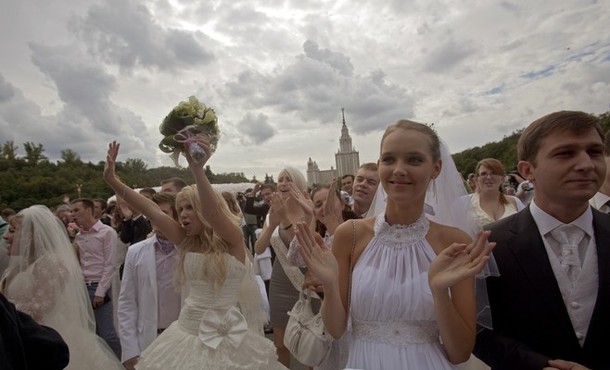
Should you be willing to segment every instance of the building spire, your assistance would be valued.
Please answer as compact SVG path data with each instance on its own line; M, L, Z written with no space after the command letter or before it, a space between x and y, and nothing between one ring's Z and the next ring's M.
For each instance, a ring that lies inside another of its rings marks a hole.
M342 122L343 126L346 126L345 117L344 110L343 106L341 109L342 113Z

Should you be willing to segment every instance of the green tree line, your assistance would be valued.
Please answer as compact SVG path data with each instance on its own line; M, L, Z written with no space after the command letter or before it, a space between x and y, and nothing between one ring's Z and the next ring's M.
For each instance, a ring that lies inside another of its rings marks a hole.
M98 198L105 199L113 195L113 191L106 185L102 178L104 162L92 163L82 161L78 153L70 149L61 150L61 158L55 162L51 162L44 154L44 145L31 142L22 143L26 155L18 156L18 148L13 141L6 141L0 148L0 210L9 207L17 211L33 204L43 204L50 207L54 207L62 203L65 196L74 199L79 197ZM145 163L140 159L129 158L123 162L117 162L117 173L125 183L135 188L160 186L161 180L176 176L182 178L188 183L194 183L194 179L187 168L161 167L149 169ZM253 181L246 178L243 173L213 173L210 166L206 166L206 172L211 183L239 183Z
M523 129L515 131L509 135L505 136L502 140L495 142L491 142L481 146L474 147L452 155L458 170L465 177L470 173L474 173L478 161L485 158L494 158L501 161L508 172L515 169L518 162L517 157L517 143L521 134ZM598 116L601 120L604 132L610 131L610 110Z
M109 198L114 192L103 182L102 175L104 162L92 163L82 161L78 153L70 149L62 149L60 159L53 163L45 156L43 144L28 142L22 144L26 155L18 155L18 148L13 141L6 141L0 148L0 209L8 207L19 210L34 204L42 204L52 207L61 204L64 196L74 199L78 197ZM501 161L508 171L514 169L517 163L516 145L522 130L518 130L498 141L468 149L453 155L458 170L464 176L474 171L478 161L484 158L495 158ZM117 164L117 173L126 184L137 188L159 186L163 179L177 176L182 178L188 183L194 183L191 173L186 168L166 167L150 168L140 159L130 158ZM206 166L206 173L212 183L230 183L255 182L255 178L249 180L241 173L213 173L210 166ZM610 111L599 115L605 133L610 129ZM273 181L273 178L266 178L265 182Z

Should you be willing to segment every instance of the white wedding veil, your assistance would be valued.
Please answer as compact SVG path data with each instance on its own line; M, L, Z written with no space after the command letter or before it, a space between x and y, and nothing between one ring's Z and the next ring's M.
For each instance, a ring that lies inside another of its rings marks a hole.
M481 229L476 227L474 222L468 215L462 207L456 205L462 205L461 201L467 197L467 191L461 175L458 171L452 157L448 145L439 137L442 166L441 171L437 178L431 181L428 187L425 200L424 210L430 220L442 224L459 228L470 235L473 240ZM478 274L475 280L476 286L477 312L477 324L487 328L492 328L491 314L485 279L489 276L499 276L498 268L492 253L483 271ZM387 195L380 183L378 187L370 208L365 217L374 217L385 210Z
M46 206L35 205L20 211L17 215L16 231L11 245L12 255L8 268L2 280L2 288L8 297L19 309L28 313L37 321L58 331L70 348L70 362L68 369L88 368L93 369L119 369L121 364L102 339L95 335L95 321L91 305L80 266L74 249L70 242L64 225Z
M460 218L460 214L455 214L453 205L456 200L467 194L462 178L455 165L447 145L443 140L439 139L442 165L442 169L437 178L431 181L427 190L424 209L430 220L441 224L458 227ZM385 210L387 196L382 186L379 185L370 207L365 217L373 217ZM465 230L468 234L472 236L471 232Z
M19 212L16 216L18 225L11 247L13 252L5 275L7 285L11 285L11 280L21 274L25 274L36 282L44 285L44 290L50 295L46 297L35 297L45 301L52 306L41 307L47 312L40 312L41 317L47 317L50 312L59 310L82 326L95 330L95 323L90 301L85 287L81 269L63 223L51 213L47 207L40 205L34 205Z

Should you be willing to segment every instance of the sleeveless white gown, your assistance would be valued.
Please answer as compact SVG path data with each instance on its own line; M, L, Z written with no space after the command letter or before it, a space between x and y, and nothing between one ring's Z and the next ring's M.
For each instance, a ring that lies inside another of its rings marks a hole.
M136 369L180 370L223 369L285 369L277 360L276 349L272 342L257 332L255 328L249 328L245 319L237 306L240 288L246 275L246 267L230 255L226 254L226 278L222 286L215 287L213 275L205 276L202 267L205 255L200 253L187 253L184 263L184 267L189 295L180 313L179 319L170 325L142 354Z
M454 365L449 362L439 341L439 335L434 313L433 300L428 283L428 274L429 264L437 256L425 238L430 224L424 214L413 224L407 226L401 225L390 225L385 222L385 213L376 216L374 227L375 234L363 252L353 269L351 302L352 342L349 352L347 368L373 370L377 369L430 370L456 369Z

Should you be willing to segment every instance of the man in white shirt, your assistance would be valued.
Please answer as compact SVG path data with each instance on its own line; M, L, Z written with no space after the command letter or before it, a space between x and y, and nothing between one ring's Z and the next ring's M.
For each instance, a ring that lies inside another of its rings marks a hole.
M126 369L133 370L139 359L141 352L153 342L159 334L178 318L181 306L181 296L174 286L174 276L178 261L178 253L175 246L164 237L159 231L155 230L155 235L131 246L127 252L123 277L119 296L118 305L119 336L122 349L122 362ZM153 194L153 200L161 209L165 213L177 220L178 216L175 206L175 194L167 192Z
M604 143L606 148L606 152L605 159L607 170L604 182L599 190L595 195L590 201L591 205L602 212L606 213L610 213L610 132L606 132Z
M491 234L489 240L497 243L493 253L501 276L487 278L487 289L492 316L493 330L483 329L478 333L474 354L495 369L557 369L561 370L610 369L610 357L607 353L610 338L610 216L593 209L588 202L604 181L606 171L604 138L599 119L586 113L562 111L550 114L535 121L524 130L518 142L519 172L535 185L536 191L530 206L521 212L490 225Z

